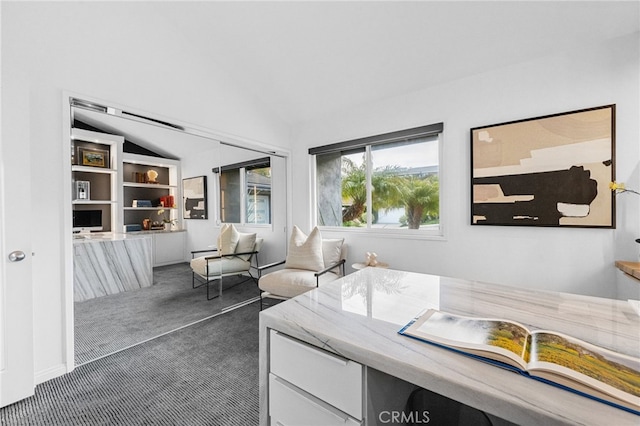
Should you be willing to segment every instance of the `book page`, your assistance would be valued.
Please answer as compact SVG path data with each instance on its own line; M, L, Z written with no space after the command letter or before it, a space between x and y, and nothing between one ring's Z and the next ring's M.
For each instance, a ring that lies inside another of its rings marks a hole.
M530 334L527 328L520 324L503 320L474 318L466 317L430 310L419 318L409 327L403 333L408 334L478 355L508 363L523 369L529 358L528 339Z
M619 402L624 401L632 408L640 409L640 358L617 353L559 333L540 330L532 333L531 360L529 364L530 375L542 377L602 398L601 393L613 398L603 398ZM589 387L598 392L589 392ZM563 380L562 377L568 378L572 381ZM584 386L578 387L578 382Z

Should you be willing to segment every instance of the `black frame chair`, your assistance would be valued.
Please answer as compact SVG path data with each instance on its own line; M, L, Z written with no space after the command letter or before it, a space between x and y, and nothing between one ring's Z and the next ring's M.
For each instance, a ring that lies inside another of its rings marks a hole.
M330 271L338 267L340 268L341 276L345 276L345 267L346 259L342 258L337 262L321 270L313 273L316 279L316 288L319 288L320 277ZM259 287L259 281L262 276L263 271L273 267L281 265L286 263L286 259L272 263L257 268L258 272L258 276L257 283ZM288 297L280 296L270 293L259 288L260 292L260 310L264 309L263 308L263 298L267 297L284 300L288 299Z
M258 256L259 250L255 250L250 252L223 254L214 255L205 257L206 263L206 271L209 271L209 262L215 260L230 258L246 255L250 255L249 261L249 267L247 270L238 272L236 271L229 273L222 273L211 278L209 273L206 277L196 272L192 269L192 288L198 288L206 284L207 292L207 300L211 300L222 295L223 286L222 285L224 277L235 276L242 276L244 271L250 274L248 278L235 284L228 288L232 288L249 280L253 280L257 284L260 272ZM219 279L219 289L218 294L214 296L210 296L210 284ZM191 251L192 260L196 258L195 254L200 254L210 252L218 252L218 248L213 248L209 249ZM258 270L258 277L254 277L251 272L252 268ZM200 281L200 285L196 285L196 281ZM255 266L252 264L255 258Z

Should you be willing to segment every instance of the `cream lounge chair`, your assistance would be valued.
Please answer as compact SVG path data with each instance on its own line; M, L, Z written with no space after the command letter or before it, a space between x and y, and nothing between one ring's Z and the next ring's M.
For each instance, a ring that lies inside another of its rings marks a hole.
M286 259L281 261L258 267L259 275L258 285L261 292L261 310L263 306L262 301L265 298L288 299L299 295L344 276L347 247L343 239L322 239L320 232L317 227L307 236L296 226L294 226ZM284 268L265 274L264 271L283 264Z
M258 255L263 242L263 238L257 238L256 233L239 233L233 225L225 225L221 230L217 247L209 249L192 251L192 259L190 263L192 271L192 287L197 288L203 285L207 286L207 300L221 296L223 289L223 278L233 276L248 275L247 280L240 281L236 285L249 280L257 280L250 271L254 269L258 272ZM218 294L211 296L210 286L217 280L218 282ZM214 254L196 257L196 255L209 252Z

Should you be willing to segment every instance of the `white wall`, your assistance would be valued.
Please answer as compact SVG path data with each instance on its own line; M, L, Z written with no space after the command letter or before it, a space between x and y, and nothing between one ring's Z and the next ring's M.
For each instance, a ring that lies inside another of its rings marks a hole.
M442 168L442 205L446 241L380 238L356 232L346 233L349 250L349 263L363 260L365 251L374 251L394 268L539 289L550 289L583 294L623 298L640 295L640 283L616 282L615 259L638 260L638 246L634 240L640 236L640 199L630 194L618 199L617 230L475 226L470 226L470 128L485 125L615 103L617 107L616 161L617 179L636 189L640 188L639 83L638 33L606 44L583 46L561 55L543 58L455 81L430 89L408 94L315 120L297 127L293 133L294 147L292 162L294 206L309 206L309 167L307 148L444 121L444 158ZM293 223L308 229L310 213L309 208L293 210ZM452 60L465 60L452 53Z
M28 82L30 92L19 94L27 99L9 99L7 103L18 106L29 105L28 109L15 112L29 121L29 139L10 141L31 144L31 157L23 160L33 163L32 194L34 210L23 217L32 224L34 281L35 366L36 380L41 381L60 374L65 367L65 328L63 310L65 267L63 254L65 242L70 236L64 234L62 224L71 219L63 214L66 172L69 168L69 153L62 150L62 93L66 90L95 99L104 99L106 104L127 106L143 112L208 129L215 133L239 135L247 139L280 146L289 139L289 129L276 117L265 112L252 96L245 93L200 53L181 42L180 35L169 31L171 26L151 14L148 4L136 2L40 2L2 2L2 86L8 86L16 83L6 76L19 75ZM11 122L3 122L3 126L13 126Z

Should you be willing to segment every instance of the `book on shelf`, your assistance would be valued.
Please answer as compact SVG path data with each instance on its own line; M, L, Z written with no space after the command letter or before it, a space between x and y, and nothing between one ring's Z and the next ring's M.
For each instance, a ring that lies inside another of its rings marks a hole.
M397 333L455 351L510 370L516 371L526 376L597 400L640 416L640 358L619 353L558 332L546 330L532 330L517 322L499 319L467 317L430 309L420 314Z

